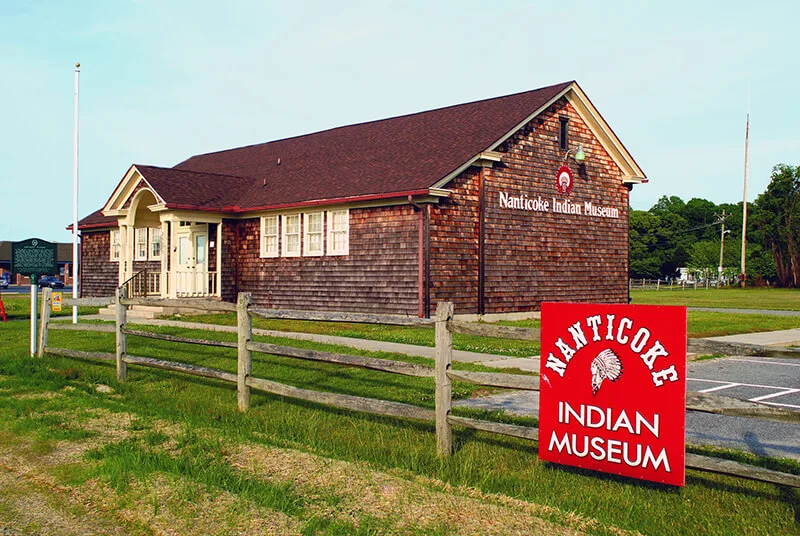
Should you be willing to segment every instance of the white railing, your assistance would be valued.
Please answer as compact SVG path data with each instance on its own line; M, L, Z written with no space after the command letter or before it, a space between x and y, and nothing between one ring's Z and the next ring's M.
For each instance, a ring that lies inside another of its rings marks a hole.
M218 295L218 273L209 271L174 271L175 283L175 297L206 297Z

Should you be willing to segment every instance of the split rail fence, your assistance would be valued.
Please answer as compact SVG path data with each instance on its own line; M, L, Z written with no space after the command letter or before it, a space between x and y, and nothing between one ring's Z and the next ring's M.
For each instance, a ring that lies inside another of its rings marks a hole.
M539 442L538 428L487 421L452 414L452 381L460 381L490 387L535 391L539 390L539 376L452 370L452 333L533 341L539 341L539 330L459 321L454 319L453 303L439 302L435 318L425 319L387 315L266 309L253 307L250 293L240 293L236 304L218 301L194 299L161 300L142 298L126 298L124 287L119 289L116 298L63 299L65 305L116 305L116 325L50 323L51 289L44 290L38 355L48 354L76 358L115 362L117 380L124 383L128 376L128 364L183 373L237 384L238 410L245 411L250 407L251 389L340 408L385 416L435 422L437 454L445 458L453 453L453 425ZM381 359L311 350L252 341L252 316L271 318L410 326L435 326L435 367ZM350 395L304 389L252 376L252 352L352 366L409 376L435 378L435 410L409 404ZM237 313L237 342L188 338L130 329L127 322L128 305L155 305L197 309L203 311L224 311ZM127 354L127 336L134 336L167 341L238 349L237 373L190 364ZM706 393L687 392L685 409L721 415L749 417L785 422L800 423L800 412ZM733 476L800 489L800 477L724 459L687 453L685 460L686 468ZM48 343L48 330L77 330L116 333L116 353L91 352L51 347Z

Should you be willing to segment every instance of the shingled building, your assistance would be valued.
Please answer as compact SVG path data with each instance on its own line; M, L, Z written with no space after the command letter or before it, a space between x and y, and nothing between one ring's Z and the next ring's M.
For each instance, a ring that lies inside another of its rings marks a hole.
M577 84L568 82L532 91L192 157L171 168L132 165L102 209L82 220L82 295L112 295L116 286L137 277L148 294L165 297L212 297L233 302L238 292L252 292L256 304L278 308L383 312L428 316L438 300L453 300L457 314L515 313L536 310L542 301L627 302L628 203L631 186L645 181L643 172Z

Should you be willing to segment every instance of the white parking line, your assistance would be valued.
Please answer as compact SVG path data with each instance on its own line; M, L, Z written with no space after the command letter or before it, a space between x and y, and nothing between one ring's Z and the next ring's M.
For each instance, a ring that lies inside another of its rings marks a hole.
M739 386L743 384L737 383L726 383L728 384L721 385L698 391L698 392L703 393L708 393L721 390Z
M784 407L796 409L800 410L800 406L798 405L786 404L770 402L760 402L760 403L772 406Z
M779 392L753 398L749 399L749 401L754 402L761 402L761 401L789 394L800 392L800 389L787 388L786 390Z
M800 367L800 364L794 363L787 363L770 361L749 359L735 358L729 358L728 361L748 362L751 363L764 364L784 366L789 366Z
M753 387L769 389L774 390L782 390L793 389L783 386L773 386L769 385L753 384L743 383L733 384L733 382L727 381L705 379L693 378L687 378L688 381L692 381L712 383L740 386L747 387Z

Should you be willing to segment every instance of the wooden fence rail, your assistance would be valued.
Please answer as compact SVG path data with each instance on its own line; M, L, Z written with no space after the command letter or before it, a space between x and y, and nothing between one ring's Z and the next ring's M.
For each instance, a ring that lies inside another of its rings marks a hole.
M249 293L240 294L237 303L219 306L219 301L208 304L201 300L168 300L187 308L197 304L199 310L237 310L237 341L219 341L182 337L127 328L126 304L163 304L167 302L150 299L126 299L124 289L118 289L115 325L91 324L50 324L51 289L45 289L41 319L40 352L74 358L116 362L118 382L127 380L127 365L132 364L236 383L239 411L247 411L250 405L250 389L344 409L386 416L436 422L437 454L448 457L453 451L452 425L538 442L538 429L452 415L452 380L493 387L535 391L539 389L539 376L452 370L452 333L457 333L538 341L539 330L467 323L453 320L452 303L440 303L434 319L414 319L385 315L369 315L349 313L311 313L300 311L280 311L254 308ZM338 322L357 322L399 325L435 325L436 355L434 367L381 359L304 349L252 341L252 315L272 318L311 319ZM363 368L416 377L433 377L435 381L435 410L404 403L304 389L252 376L252 352ZM237 349L237 373L189 364L127 354L127 335L166 341ZM800 423L800 412L706 393L688 392L686 402L686 410ZM699 470L800 488L800 476L781 473L732 461L691 454L686 454L686 468ZM78 351L48 346L48 329L112 332L116 333L116 353Z

